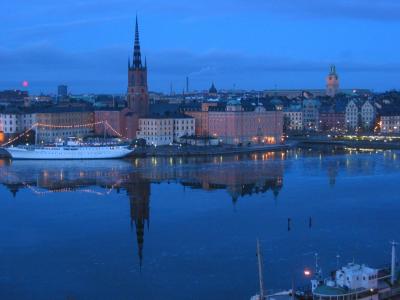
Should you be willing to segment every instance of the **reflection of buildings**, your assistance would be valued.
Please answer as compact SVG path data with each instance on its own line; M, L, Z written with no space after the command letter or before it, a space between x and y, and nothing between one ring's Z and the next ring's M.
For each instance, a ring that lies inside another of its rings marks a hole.
M138 159L131 162L122 160L100 161L15 161L8 163L0 160L0 183L7 187L16 198L19 189L29 189L34 195L43 196L59 192L89 193L97 196L107 196L114 191L125 190L130 200L130 223L135 227L139 261L142 265L145 229L149 227L150 217L150 204L151 182L158 182L173 181L185 186L207 190L226 190L234 202L246 195L265 193L271 191L276 197L282 187L284 166L284 153L266 153L259 154L225 157L179 158Z

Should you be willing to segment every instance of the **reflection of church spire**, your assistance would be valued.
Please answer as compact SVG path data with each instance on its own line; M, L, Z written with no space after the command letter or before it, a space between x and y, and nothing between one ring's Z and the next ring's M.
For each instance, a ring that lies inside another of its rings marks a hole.
M17 193L19 190L21 186L21 184L4 184L12 194L15 199L17 194Z
M331 164L330 164L327 169L329 179L329 183L332 188L334 186L336 182L336 178L338 174L338 167L335 162Z
M135 224L136 230L136 236L138 251L139 261L140 267L142 266L143 256L144 236L144 232L147 221L147 225L149 228L149 210L150 188L150 183L142 179L136 178L132 178L132 180L128 180L128 186L126 187L130 200L130 211L131 225Z
M136 230L137 242L138 248L138 252L140 267L141 269L143 258L143 253L144 235L144 224L145 220L141 219L137 219L139 220L135 220Z

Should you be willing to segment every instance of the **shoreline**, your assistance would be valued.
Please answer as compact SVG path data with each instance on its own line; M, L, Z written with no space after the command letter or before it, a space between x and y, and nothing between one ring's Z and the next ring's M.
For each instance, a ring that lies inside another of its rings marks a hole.
M335 146L351 148L363 148L381 150L400 150L400 143L396 142L371 141L344 140L340 140L318 139L298 139L289 139L293 142L299 147L304 146Z
M143 149L140 149L132 153L129 157L173 157L206 156L229 155L249 153L253 153L269 151L280 151L289 149L293 146L289 144L280 144L278 145L250 146L244 146L240 147L234 146L182 146L184 147L173 146L147 147Z
M277 145L249 146L236 147L238 146L167 146L151 147L139 148L125 158L150 157L193 157L225 155L230 155L252 153L271 151L280 151L290 149L293 145L285 144L281 144ZM5 159L10 158L9 154L5 150L0 148L0 158Z
M144 148L139 148L125 158L152 157L195 157L225 155L247 154L270 151L281 151L291 149L297 147L327 146L331 146L347 148L361 148L379 150L400 150L400 143L371 141L357 141L339 140L317 139L289 139L288 143L276 145L250 146L205 146L161 146L157 147L147 146ZM9 155L5 150L0 148L0 159L6 159L11 157Z

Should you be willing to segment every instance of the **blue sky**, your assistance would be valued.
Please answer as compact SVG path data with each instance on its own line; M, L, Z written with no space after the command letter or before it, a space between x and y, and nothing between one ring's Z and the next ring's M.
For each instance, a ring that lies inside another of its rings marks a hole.
M149 68L149 86L152 91L168 91L171 83L176 91L182 91L185 84L185 77L190 76L191 89L207 89L213 80L218 88L266 89L271 88L324 88L324 78L331 64L336 64L343 88L370 88L375 90L400 89L400 0L337 0L333 1L317 0L217 0L211 1L163 0L70 0L66 1L38 0L32 1L15 0L0 2L0 89L20 88L22 80L29 80L31 92L55 92L58 84L67 83L71 92L124 93L126 89L127 58L132 54L135 14L139 14L142 51L147 57Z

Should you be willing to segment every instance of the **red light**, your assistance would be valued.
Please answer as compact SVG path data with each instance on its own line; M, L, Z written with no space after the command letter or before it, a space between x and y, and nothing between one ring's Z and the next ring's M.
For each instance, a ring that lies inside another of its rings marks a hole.
M27 87L29 86L29 82L25 80L22 82L22 86L26 88Z

